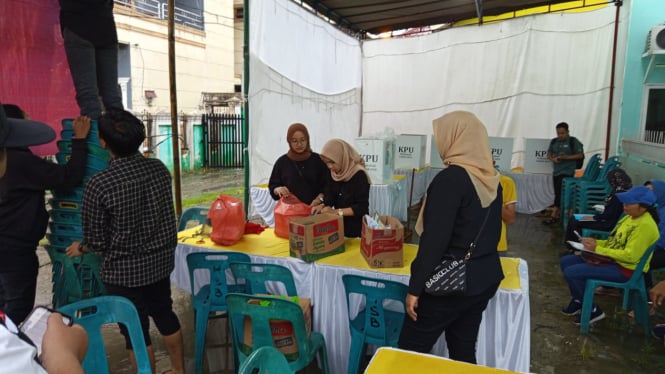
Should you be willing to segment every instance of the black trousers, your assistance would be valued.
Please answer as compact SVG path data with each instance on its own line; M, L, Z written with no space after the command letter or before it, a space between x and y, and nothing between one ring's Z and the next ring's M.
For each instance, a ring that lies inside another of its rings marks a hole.
M573 175L555 175L557 176L553 176L553 182L554 192L555 196L554 205L560 208L561 206L562 185L563 179L569 177L573 177Z
M414 321L406 314L398 343L399 348L428 354L437 340L444 331L450 358L456 360L476 364L476 353L475 348L480 324L482 320L482 314L491 298L496 294L499 284L495 284L480 294L471 296L432 296L425 293L421 294L416 311L418 319Z
M653 281L651 273L652 269L659 269L665 267L665 248L661 247L656 247L651 258L649 266L650 270L645 275L645 283L647 290L653 287Z
M9 246L3 246L1 242L0 247L0 257L2 260L0 264L0 309L6 313L16 325L19 325L27 316L33 308L35 302L37 278L39 266L38 259L35 248L17 248Z

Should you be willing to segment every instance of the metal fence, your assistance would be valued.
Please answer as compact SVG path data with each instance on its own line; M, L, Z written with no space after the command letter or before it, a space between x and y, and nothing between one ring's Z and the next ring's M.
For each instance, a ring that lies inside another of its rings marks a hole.
M242 125L243 119L242 115L234 114L203 114L201 121L203 132L204 145L206 144L204 156L204 163L207 167L214 168L240 168L244 167L243 158L243 140Z
M115 3L134 10L140 13L160 19L168 19L168 3L164 0L114 0ZM202 10L192 11L183 9L179 7L174 7L174 19L175 23L194 28L200 30L204 30L204 19Z

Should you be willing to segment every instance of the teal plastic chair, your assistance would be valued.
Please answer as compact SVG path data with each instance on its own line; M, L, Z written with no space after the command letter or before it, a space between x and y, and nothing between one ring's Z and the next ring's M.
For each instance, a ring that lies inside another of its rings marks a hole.
M100 255L90 253L81 257L69 258L64 251L64 248L48 245L46 248L52 263L52 274L53 294L52 303L55 308L80 300L102 295L105 294L105 289L99 277L99 270L102 259Z
M204 224L208 222L207 218L209 207L197 206L186 209L181 215L178 221L178 231L182 231L195 226Z
M402 283L391 281L347 274L342 277L346 293L347 309L349 316L349 323L352 341L349 354L348 373L357 373L368 343L383 346L397 347L397 343L401 330L404 317L404 303L409 288ZM351 294L365 295L365 307L353 319L351 313ZM395 311L384 308L384 303L388 300L401 303L401 311Z
M250 257L244 253L234 252L218 252L197 252L188 254L186 259L188 267L193 306L195 317L195 373L203 373L203 356L205 349L205 340L209 318L226 317L225 313L218 316L218 312L227 312L227 307L225 296L230 292L244 292L245 288L234 283L227 284L227 270L230 274L229 266L230 262L251 262ZM207 273L210 281L197 291L196 287L197 273Z
M286 296L297 296L297 290L291 270L283 266L275 264L240 262L234 262L229 265L235 279L241 284L243 279L247 288L247 293L256 294L274 294ZM278 293L269 291L267 287L268 282L282 283L284 287L283 292Z
M644 269L647 262L656 247L652 244L643 255L640 260L631 277L625 282L615 282L602 280L592 279L587 280L586 283L580 322L580 331L585 334L589 332L589 322L594 299L595 289L599 286L615 288L623 290L623 309L628 311L631 307L634 311L636 321L642 325L645 335L649 335L651 333L648 301L644 278Z
M60 307L59 311L73 317L75 323L80 324L87 332L89 341L87 353L83 362L83 368L86 373L105 374L109 373L106 351L101 331L101 327L106 324L117 323L123 324L127 329L137 364L139 374L151 374L152 371L138 313L133 303L124 297L114 296L99 296Z
M289 367L294 371L298 371L306 367L318 356L324 374L329 374L326 345L322 334L315 332L307 332L305 321L301 307L293 301L278 297L231 293L226 298L233 339L234 350L239 364L243 365L253 351L266 346L272 347L276 344L273 340L271 325L271 321L281 320L290 322L298 349L297 357L293 357L289 362ZM252 346L244 345L245 323L246 316L251 320L251 326Z
M258 372L260 374L293 374L294 372L290 367L286 359L282 353L274 347L268 346L264 346L253 351L251 355L243 362L239 369L238 374L254 374Z

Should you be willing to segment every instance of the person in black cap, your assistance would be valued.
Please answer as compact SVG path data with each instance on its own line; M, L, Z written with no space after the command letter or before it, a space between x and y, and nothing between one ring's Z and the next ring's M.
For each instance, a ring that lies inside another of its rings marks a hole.
M46 189L62 189L75 187L83 180L87 159L87 149L86 140L90 127L90 118L81 116L74 121L71 160L65 165L58 165L34 155L27 147L51 142L56 136L55 131L45 124L34 121L6 117L4 108L0 106L0 260L0 308L17 324L23 321L34 306L38 268L38 261L36 251L39 241L44 237L49 217L46 211L44 197Z

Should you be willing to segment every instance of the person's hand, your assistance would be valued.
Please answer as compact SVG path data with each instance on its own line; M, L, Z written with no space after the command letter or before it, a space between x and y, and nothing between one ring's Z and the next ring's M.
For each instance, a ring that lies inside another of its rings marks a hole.
M90 127L90 118L87 116L79 116L74 120L72 125L74 133L73 138L76 139L86 139L89 133Z
M406 297L405 302L406 311L409 316L413 321L417 321L417 315L416 310L418 307L418 303L419 297L413 295L409 293Z
M319 205L312 207L311 212L312 215L326 213L336 214L336 212L332 207L326 206L323 204L319 204Z
M288 188L284 186L280 186L282 187L276 187L273 192L274 192L274 194L280 197L288 197L290 194L290 192Z
M595 251L597 244L595 239L594 238L586 237L585 238L581 238L580 241L584 246L584 248L591 251Z
M80 363L84 360L88 347L88 337L86 331L79 325L68 326L63 322L61 313L52 313L48 319L46 332L43 339L41 361L44 367L49 374L56 373L84 373Z
M80 242L76 241L74 241L66 250L66 255L71 258L77 257L83 255L83 253L79 248Z
M658 307L662 305L663 301L665 301L665 281L661 281L653 287L650 289L649 294L654 306Z
M317 196L312 202L311 201L310 207L313 207L318 206L323 204L322 197Z

